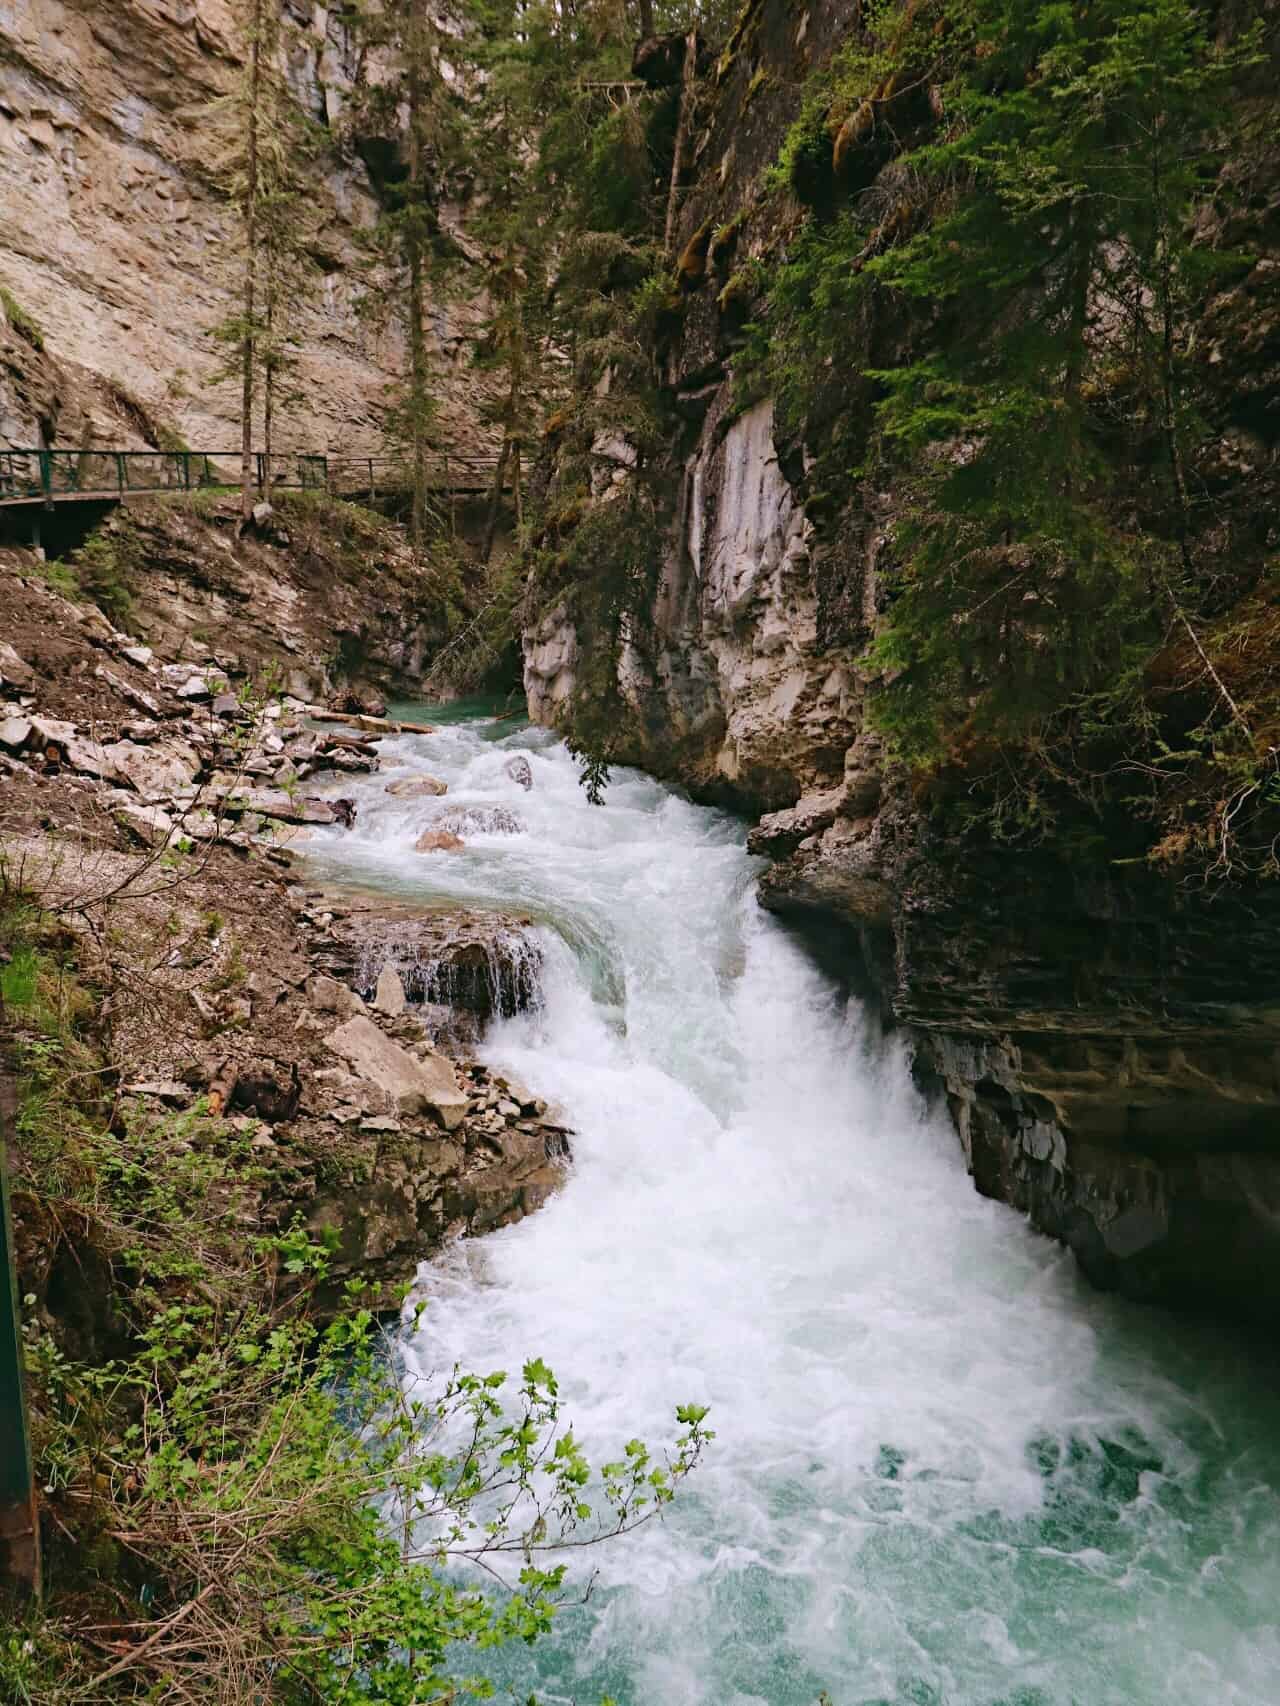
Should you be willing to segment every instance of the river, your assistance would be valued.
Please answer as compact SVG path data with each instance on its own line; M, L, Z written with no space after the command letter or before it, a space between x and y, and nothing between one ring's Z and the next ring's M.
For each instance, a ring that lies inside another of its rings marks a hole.
M743 826L632 771L617 775L602 808L586 803L567 752L547 734L473 720L383 742L383 772L341 788L360 803L355 831L318 837L308 862L318 873L403 895L520 907L542 922L544 1006L491 1030L483 1055L562 1107L575 1132L575 1163L563 1193L524 1223L454 1250L425 1269L427 1341L411 1352L426 1367L511 1368L538 1354L556 1371L580 1440L602 1457L633 1435L669 1439L676 1402L709 1403L717 1441L667 1521L596 1552L591 1596L565 1612L552 1639L504 1658L494 1677L520 1699L641 1706L814 1706L825 1689L833 1706L1277 1706L1280 1683L1280 1385L1255 1345L1091 1292L1064 1251L973 1191L948 1122L914 1092L901 1044L881 1041L784 928L756 906ZM474 835L463 852L416 855L412 840L439 803L386 796L386 781L423 767L449 782L448 804L504 804L520 818L522 833ZM528 754L534 786L526 793L503 768L513 752Z

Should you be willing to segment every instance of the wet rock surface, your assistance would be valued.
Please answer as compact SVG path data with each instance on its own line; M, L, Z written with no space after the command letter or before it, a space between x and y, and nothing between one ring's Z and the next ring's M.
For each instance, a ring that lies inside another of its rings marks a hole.
M371 1002L376 1000L382 978L389 973L395 977L411 1010L420 1011L431 1025L442 1022L454 1032L471 1033L495 1017L508 1017L538 1005L542 955L532 920L518 913L452 908L431 910L372 897L317 892L315 917L324 920L324 938L315 947L316 958L333 976Z
M834 823L764 874L763 904L801 920L823 937L891 1022L911 1028L920 1080L947 1100L977 1189L1025 1211L1037 1227L1070 1245L1091 1280L1137 1298L1273 1321L1280 1292L1280 916L1265 896L1190 888L1149 871L1105 871L1049 852L997 857L971 845L926 837L901 801L869 820Z

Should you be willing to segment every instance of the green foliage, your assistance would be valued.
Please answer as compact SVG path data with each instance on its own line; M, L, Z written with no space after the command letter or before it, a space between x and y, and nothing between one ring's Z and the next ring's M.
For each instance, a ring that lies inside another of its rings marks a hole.
M143 566L140 542L132 521L125 513L115 516L89 536L73 557L73 569L82 592L101 608L119 627L127 626L132 609L137 580Z
M56 558L50 558L44 561L36 561L24 567L24 572L33 575L42 581L56 595L74 602L83 600L83 590L79 581L72 569L66 562Z
M45 335L40 325L21 305L5 286L0 285L0 308L14 332L38 352L45 350Z
M924 770L1017 746L1064 779L1091 740L1102 755L1148 744L1144 672L1174 624L1188 628L1207 589L1198 569L1186 465L1204 436L1195 327L1206 294L1241 264L1201 241L1230 137L1230 93L1259 55L1256 28L1224 45L1198 0L1107 0L1086 9L985 0L946 6L902 0L876 8L865 37L845 49L807 95L774 174L814 209L770 285L766 315L751 329L738 378L740 400L771 393L783 430L807 437L812 500L844 503L858 481L893 490L894 521L878 566L884 613L866 660L883 678L872 712L901 758ZM1246 725L1224 689L1210 715L1216 759L1227 766ZM1019 787L1003 795L1023 827L1044 808Z
M625 1533L665 1510L711 1438L701 1406L681 1406L675 1443L660 1459L635 1439L596 1475L562 1416L555 1377L537 1358L519 1376L455 1372L434 1391L397 1374L375 1315L352 1290L346 1308L327 1328L296 1315L247 1309L229 1319L201 1302L163 1303L145 1324L135 1353L92 1368L70 1362L46 1333L29 1334L28 1363L44 1409L40 1469L50 1493L90 1488L100 1533L113 1542L97 1554L109 1579L137 1595L133 1624L143 1635L126 1667L132 1691L181 1688L188 1700L220 1700L228 1671L242 1679L238 1698L383 1706L487 1695L486 1683L455 1674L461 1653L534 1640L548 1629L566 1590L566 1569L554 1553ZM72 1623L49 1615L31 1665L47 1671L47 1651L61 1640L69 1673L88 1669ZM287 1261L324 1273L324 1250L291 1237L279 1242Z

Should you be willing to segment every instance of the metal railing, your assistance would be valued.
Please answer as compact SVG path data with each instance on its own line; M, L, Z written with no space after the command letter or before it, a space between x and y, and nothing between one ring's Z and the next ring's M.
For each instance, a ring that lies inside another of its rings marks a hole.
M176 492L239 486L241 453L189 450L165 451L42 449L0 449L0 504L80 498L123 498L126 494ZM334 456L292 452L267 458L261 451L254 456L255 484L259 490L292 489L327 491L336 495L389 495L409 489L413 479L405 459L388 456ZM427 475L436 489L479 490L491 485L499 462L495 455L465 456L437 453L431 459Z

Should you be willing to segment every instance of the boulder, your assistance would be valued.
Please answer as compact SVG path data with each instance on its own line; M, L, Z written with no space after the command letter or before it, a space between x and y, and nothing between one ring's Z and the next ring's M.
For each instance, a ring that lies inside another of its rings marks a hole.
M324 755L324 763L330 767L349 772L372 773L379 768L380 761L376 754L368 754L339 748L327 751Z
M19 655L9 643L0 641L0 679L8 686L20 692L30 692L34 690L37 680L36 673Z
M311 797L292 796L284 790L248 787L227 792L224 802L224 811L236 815L252 813L289 822L327 824L346 821L346 815L342 808L350 803L345 801L332 801Z
M190 784L199 767L199 757L191 747L180 741L160 742L143 746L127 740L107 745L103 751L113 773L143 796L168 796Z
M371 899L352 904L345 915L335 920L326 965L336 976L371 999L383 968L390 966L398 976L415 1014L437 1033L458 1033L458 1017L485 1023L494 1016L506 1017L538 1005L543 952L528 916L513 912L415 906L411 904ZM474 1033L473 1025L460 1027Z
M75 739L77 732L76 725L71 722L44 716L32 716L31 727L35 743L47 753L52 749L65 752L68 742Z
M389 964L384 964L377 980L373 1005L376 1010L390 1017L397 1017L404 1012L406 1001L404 986L396 970Z
M447 791L447 784L431 775L425 775L400 779L387 784L385 790L387 794L401 798L415 798L431 796L443 796Z
M315 974L306 983L306 993L311 1004L317 1011L333 1013L349 1016L367 1013L366 1004L360 995L334 978Z
M144 668L149 667L153 660L154 654L151 648L140 644L131 644L120 647L120 655L139 666Z
M422 853L438 851L455 851L462 850L465 844L459 836L447 830L435 830L427 829L422 832L415 843L415 851Z
M830 828L844 803L844 789L837 788L804 796L794 807L766 814L748 834L747 843L749 852L774 857L788 857L809 837Z
M387 1037L368 1017L358 1016L350 1019L326 1039L326 1045L350 1066L356 1076L385 1093L400 1114L430 1113L436 1116L447 1131L456 1129L466 1114L469 1100L460 1088L452 1064L442 1056L430 1054L418 1059Z
M33 733L33 725L30 719L22 717L8 717L0 720L0 745L10 750L18 750L25 746Z
M65 742L65 755L67 764L77 772L102 780L118 781L122 779L105 746L93 740L76 736Z
M118 823L148 847L165 846L176 830L173 819L159 806L127 802L116 807L112 815Z
M517 755L509 759L504 767L506 775L520 786L527 791L532 789L533 783L532 771L528 758L523 755Z

